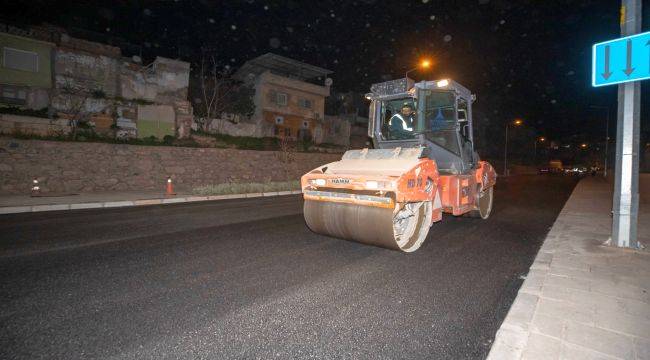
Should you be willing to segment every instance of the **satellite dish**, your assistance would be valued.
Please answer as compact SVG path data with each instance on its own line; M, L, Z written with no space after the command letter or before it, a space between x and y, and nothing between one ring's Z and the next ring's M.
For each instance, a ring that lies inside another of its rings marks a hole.
M142 62L142 60L140 56L135 55L131 57L133 58L132 59L134 63L138 63L138 64Z
M333 79L331 78L326 78L325 81L325 85L327 86L331 86L333 83Z

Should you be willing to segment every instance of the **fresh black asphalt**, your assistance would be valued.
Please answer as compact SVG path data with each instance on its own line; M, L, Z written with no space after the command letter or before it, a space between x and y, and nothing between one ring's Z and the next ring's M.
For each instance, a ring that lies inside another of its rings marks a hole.
M312 234L303 223L301 196L291 196L115 209L0 215L0 359L312 359L480 359L486 356L496 332L544 238L576 183L576 179L558 176L519 176L498 179L492 216L487 220L447 217L440 223L434 224L424 245L415 253L407 254Z

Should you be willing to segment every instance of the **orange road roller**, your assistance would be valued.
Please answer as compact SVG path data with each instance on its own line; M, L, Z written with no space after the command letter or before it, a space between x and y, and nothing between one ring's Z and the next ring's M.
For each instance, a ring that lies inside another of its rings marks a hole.
M480 160L474 149L472 125L472 103L475 98L465 87L449 79L411 83L408 78L373 85L367 97L370 101L368 136L373 140L374 149L351 150L346 152L340 161L323 165L302 176L301 183L304 200L304 215L307 226L316 233L376 246L408 252L416 251L425 240L431 226L442 219L442 213L487 219L491 213L496 173L491 164Z

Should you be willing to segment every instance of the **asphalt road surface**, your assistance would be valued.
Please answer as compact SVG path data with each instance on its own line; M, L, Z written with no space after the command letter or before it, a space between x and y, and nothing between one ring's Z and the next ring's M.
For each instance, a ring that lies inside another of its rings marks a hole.
M424 245L412 255L312 234L303 223L301 196L292 196L117 209L54 212L0 216L0 359L97 359L225 359L314 358L337 359L483 359L538 249L577 181L573 178L548 176L521 176L498 180L492 216L487 220L447 217L440 223L434 224Z

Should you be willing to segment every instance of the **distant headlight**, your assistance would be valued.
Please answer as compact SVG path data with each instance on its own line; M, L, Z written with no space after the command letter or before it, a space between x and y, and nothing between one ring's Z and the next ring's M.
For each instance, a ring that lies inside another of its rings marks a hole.
M365 185L367 189L377 189L379 185L377 181L366 181Z
M314 179L310 181L315 185L318 186L325 186L326 184L326 180L324 179Z

